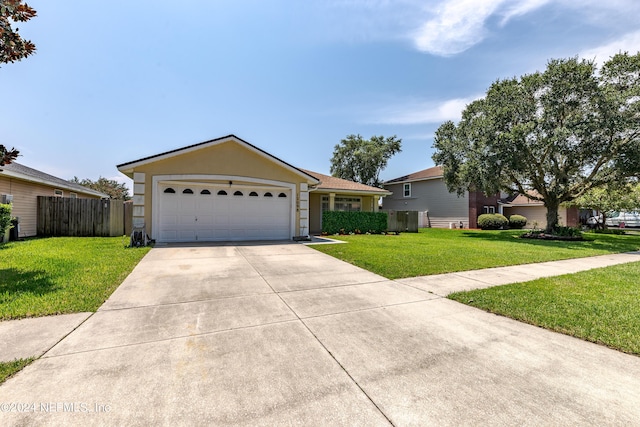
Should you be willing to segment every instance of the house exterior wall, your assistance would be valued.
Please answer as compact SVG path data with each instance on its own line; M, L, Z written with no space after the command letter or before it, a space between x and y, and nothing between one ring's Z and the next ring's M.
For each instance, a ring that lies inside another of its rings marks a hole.
M153 236L152 222L153 196L153 176L176 175L222 175L239 178L229 180L237 184L251 184L251 181L243 181L242 178L265 179L294 184L296 189L294 197L297 202L294 235L300 235L300 203L308 203L308 200L301 201L300 197L301 185L307 183L300 175L276 164L263 156L233 141L229 141L177 155L167 159L158 160L135 168L135 173L144 178L139 189L134 188L134 205L135 203L135 195L139 194L144 202L143 215L147 233Z
M515 214L523 216L527 218L527 223L525 228L533 229L534 227L540 229L545 229L547 224L546 217L547 210L544 206L538 204L530 206L524 206L504 207L504 214L507 218ZM559 221L560 226L577 226L579 222L578 211L576 208L569 208L561 207L558 209Z
M487 196L483 193L479 191L474 191L469 193L469 228L478 228L477 222L477 218L484 213L484 206L493 206L495 214L499 212L498 202L499 198L499 194L491 196Z
M310 230L310 234L320 234L322 230L322 196L329 196L333 194L337 197L357 197L361 199L361 210L364 212L375 212L378 210L376 201L377 197L357 194L331 193L332 192L318 190L310 193L310 220L309 224Z
M428 226L432 227L447 228L451 222L457 225L462 221L465 228L469 228L469 194L458 197L457 194L449 192L442 178L436 178L411 182L411 197L404 197L404 183L385 185L385 189L391 191L393 195L385 197L383 201L383 209L419 211L423 212L428 211Z
M37 196L55 196L54 191L57 187L6 177L0 176L0 194L13 194L12 216L20 218L20 230L19 237L29 237L37 235ZM100 198L97 196L92 196L80 193L76 193L78 198ZM63 197L69 197L70 190L62 189L63 193Z

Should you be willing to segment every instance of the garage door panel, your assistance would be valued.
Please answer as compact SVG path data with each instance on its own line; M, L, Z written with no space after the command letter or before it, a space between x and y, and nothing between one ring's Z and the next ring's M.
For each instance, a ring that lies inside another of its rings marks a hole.
M263 190L259 188L243 188L239 190L211 186L204 191L201 187L185 185L160 185L159 241L213 241L238 240L289 239L291 235L290 231L291 205L291 190ZM163 193L167 187L171 187L175 193ZM240 191L242 196L232 194L236 191ZM217 194L221 191L226 191L227 195ZM265 197L265 193L271 193L272 197ZM188 188L193 193L183 192ZM282 192L287 197L278 197Z

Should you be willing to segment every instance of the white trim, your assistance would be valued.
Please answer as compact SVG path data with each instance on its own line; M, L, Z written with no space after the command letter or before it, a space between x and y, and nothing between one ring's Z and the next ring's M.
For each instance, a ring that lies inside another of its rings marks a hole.
M174 150L170 152L145 159L122 165L118 170L126 174L126 171L132 172L136 168L148 164L163 160L169 159L173 157L211 147L224 143L231 142L235 142L252 152L278 165L299 176L304 177L305 180L315 185L321 182L313 177L288 164L281 160L233 136L229 136L211 141L193 145L185 148Z
M58 188L54 188L53 193L54 193L54 197L64 197L64 191ZM59 195L58 193L59 191Z
M411 182L407 182L402 184L402 188L403 198L411 198L412 196L412 187ZM408 186L408 196L406 193L406 186Z
M296 183L292 183L265 179L230 175L181 174L176 174L174 175L153 175L152 180L152 239L156 238L159 227L159 198L158 187L161 182L170 181L185 181L189 184L199 180L226 181L237 181L250 182L265 185L271 185L278 188L285 188L291 190L290 221L290 238L294 237L297 230L296 223L296 210L297 202Z
M400 184L418 182L423 181L427 181L437 179L442 179L444 178L443 174L438 176L421 178L411 179L400 181L389 182L385 182L381 185L386 186L390 186Z

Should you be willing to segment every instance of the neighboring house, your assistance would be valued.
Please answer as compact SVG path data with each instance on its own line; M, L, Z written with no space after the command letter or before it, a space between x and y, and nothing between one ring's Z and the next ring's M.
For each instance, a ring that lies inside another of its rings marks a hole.
M486 196L481 192L466 192L461 196L449 192L444 181L442 166L436 166L387 181L382 186L394 194L390 197L383 198L383 209L420 211L420 226L446 228L452 226L458 227L461 222L465 228L477 228L477 217L484 213L501 213L508 217L514 214L524 215L528 220L527 227L533 227L536 223L539 228L544 228L546 224L546 210L541 202L532 201L523 196L505 198L498 195ZM578 219L577 209L569 209L561 208L559 212L561 224L577 225Z
M508 218L513 214L521 215L527 218L526 228L536 228L545 229L547 224L546 217L547 210L541 201L532 200L523 195L510 196L499 201L500 212ZM558 210L559 221L560 225L567 226L575 226L579 225L579 209L575 207L568 207L561 206Z
M387 181L382 186L387 190L391 191L393 195L383 200L383 209L417 211L421 213L419 220L421 227L449 228L451 224L458 228L461 222L464 228L477 228L477 216L483 213L493 213L498 212L498 196L488 197L479 192L466 193L460 196L455 193L450 193L444 182L442 167L436 166Z
M20 237L36 236L37 232L37 196L69 197L74 198L108 198L107 195L31 168L18 163L13 162L0 167L0 201L12 199L12 216L19 217Z
M159 242L230 241L237 240L274 240L287 239L319 232L321 228L321 214L323 210L376 210L379 198L388 194L385 190L366 186L297 168L245 141L233 135L222 137L118 165L118 169L134 180L133 213L134 228L144 228L151 238Z

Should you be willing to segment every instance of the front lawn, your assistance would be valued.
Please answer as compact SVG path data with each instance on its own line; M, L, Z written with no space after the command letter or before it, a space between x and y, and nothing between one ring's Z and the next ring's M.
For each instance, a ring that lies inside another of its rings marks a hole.
M447 296L452 299L497 314L604 345L629 353L640 355L640 285L638 279L640 275L640 262L625 264L580 272L575 274L539 279L530 282L513 284L472 291L455 293Z
M550 241L517 238L524 232L520 230L496 231L432 229L420 229L420 233L403 233L399 235L354 235L329 237L348 242L348 244L324 245L312 245L313 248L388 278L392 279L470 270L583 257L640 250L640 235L616 235L585 233L586 241Z
M31 239L18 242L10 242L0 246L0 320L78 312L94 312L111 294L151 248L125 248L122 237L106 238L102 237L88 238L59 237L54 238Z

